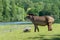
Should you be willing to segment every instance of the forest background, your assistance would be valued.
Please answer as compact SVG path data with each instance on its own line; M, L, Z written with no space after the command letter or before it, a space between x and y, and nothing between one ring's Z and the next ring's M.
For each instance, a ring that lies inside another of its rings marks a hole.
M60 22L59 19L60 21L60 0L0 0L0 22L14 22L19 21L17 22L23 21L27 21L23 18L25 18L28 12L31 13L32 13L37 16L47 15L52 16L55 18L55 22Z

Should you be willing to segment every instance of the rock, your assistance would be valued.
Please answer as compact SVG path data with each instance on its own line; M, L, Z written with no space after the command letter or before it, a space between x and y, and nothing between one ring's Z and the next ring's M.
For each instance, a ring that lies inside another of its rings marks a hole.
M31 31L31 27L25 27L23 30L23 32L30 32Z

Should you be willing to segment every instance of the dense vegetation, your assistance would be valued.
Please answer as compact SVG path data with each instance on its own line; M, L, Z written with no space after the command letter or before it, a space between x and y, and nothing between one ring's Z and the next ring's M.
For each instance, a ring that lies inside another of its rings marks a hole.
M54 17L56 19L54 20L59 20L60 18L60 0L0 0L0 22L4 22L13 21L25 21L24 18L26 15L28 11L29 13L29 11L38 16L45 15L50 15Z

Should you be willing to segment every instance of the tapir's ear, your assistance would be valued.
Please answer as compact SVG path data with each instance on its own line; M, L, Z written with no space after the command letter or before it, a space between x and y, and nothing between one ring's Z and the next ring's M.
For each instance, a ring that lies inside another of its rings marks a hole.
M28 14L29 16L31 16L29 15L34 16L34 14Z

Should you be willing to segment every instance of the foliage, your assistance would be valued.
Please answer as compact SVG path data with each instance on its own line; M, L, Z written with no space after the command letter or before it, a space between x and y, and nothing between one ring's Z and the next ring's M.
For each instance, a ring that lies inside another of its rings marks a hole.
M1 22L8 22L8 21L25 21L24 18L29 11L31 11L31 13L33 13L33 14L38 16L39 15L40 16L40 15L50 15L50 16L53 16L56 20L59 20L60 19L60 0L0 0L0 20ZM29 8L30 8L30 9ZM28 10L29 9L29 10Z

